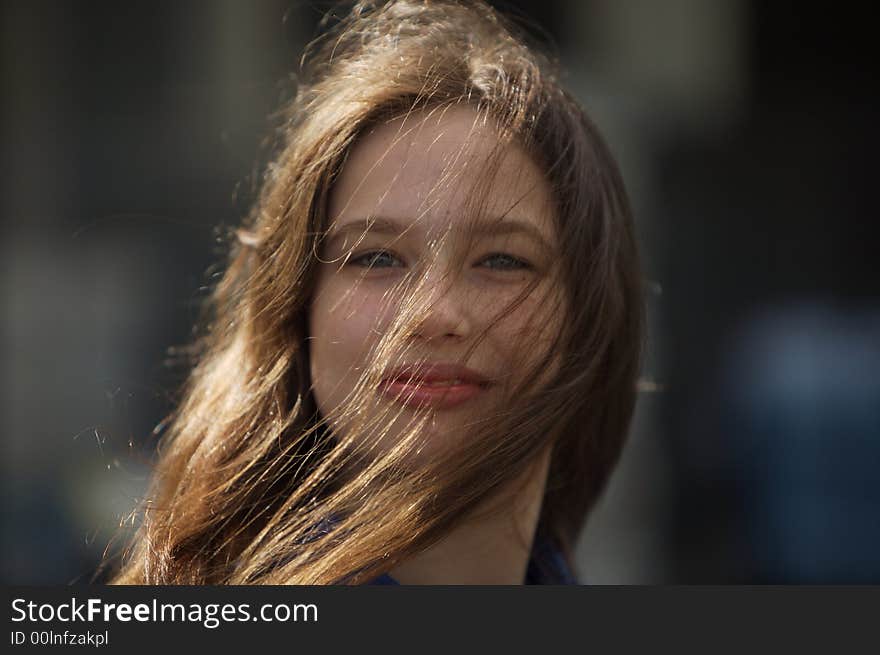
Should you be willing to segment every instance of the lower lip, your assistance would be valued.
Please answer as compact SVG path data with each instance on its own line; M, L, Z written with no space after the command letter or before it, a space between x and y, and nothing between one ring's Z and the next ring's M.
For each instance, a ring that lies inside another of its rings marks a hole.
M466 383L447 386L431 386L412 384L403 382L386 380L381 383L380 388L383 394L395 401L405 405L428 405L440 409L455 407L479 395L486 388L478 384Z

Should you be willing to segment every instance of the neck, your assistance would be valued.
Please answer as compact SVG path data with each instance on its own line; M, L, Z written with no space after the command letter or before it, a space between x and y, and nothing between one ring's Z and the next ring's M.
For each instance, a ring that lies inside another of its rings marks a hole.
M512 481L497 493L482 503L471 515L437 543L396 566L388 573L401 584L521 585L524 581L543 499L550 459L550 448L546 448L536 459L523 476Z

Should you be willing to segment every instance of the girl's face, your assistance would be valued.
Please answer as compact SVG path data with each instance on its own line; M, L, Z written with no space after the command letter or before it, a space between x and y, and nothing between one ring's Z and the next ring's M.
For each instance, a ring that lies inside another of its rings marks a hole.
M413 326L401 351L392 353L390 370L383 370L384 380L373 391L377 409L392 409L389 431L379 448L389 448L418 409L429 408L430 419L419 457L467 439L467 423L488 415L504 377L520 375L538 360L561 327L560 290L551 280L558 253L550 189L540 170L518 145L504 147L500 168L491 188L480 190L481 209L475 232L465 203L488 152L499 143L491 125L475 125L476 113L469 108L458 107L431 115L420 113L379 125L361 137L353 147L331 191L328 208L329 232L321 247L315 291L309 311L310 368L317 407L336 433L346 427L336 414L370 361L370 354L399 312L401 284L408 273L415 273L414 282L428 297L428 309ZM533 281L538 284L512 312L504 311ZM455 367L479 334L486 333L461 369ZM397 366L419 363L417 373ZM455 238L466 230L470 238Z

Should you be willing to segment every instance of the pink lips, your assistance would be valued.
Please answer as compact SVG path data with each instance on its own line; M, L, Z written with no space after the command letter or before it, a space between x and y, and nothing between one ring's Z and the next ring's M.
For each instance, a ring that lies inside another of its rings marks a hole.
M454 407L480 394L490 385L485 377L470 369L456 364L442 364L436 363L417 366L405 366L394 370L387 375L380 385L380 391L391 399L406 405L429 405L438 409L442 409Z

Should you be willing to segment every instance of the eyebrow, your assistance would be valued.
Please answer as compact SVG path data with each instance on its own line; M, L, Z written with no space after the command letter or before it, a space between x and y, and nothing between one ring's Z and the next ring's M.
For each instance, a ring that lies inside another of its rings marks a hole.
M359 233L369 232L399 235L404 233L413 228L413 224L406 224L396 219L389 217L356 218L339 226L335 226L328 232L328 242L331 242L344 233L355 230ZM533 224L516 218L508 219L495 218L489 221L479 223L474 230L478 235L499 235L519 233L529 237L537 242L548 251L553 251L549 243L541 233Z

